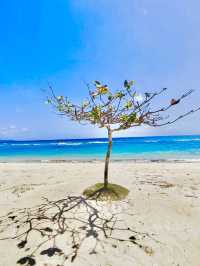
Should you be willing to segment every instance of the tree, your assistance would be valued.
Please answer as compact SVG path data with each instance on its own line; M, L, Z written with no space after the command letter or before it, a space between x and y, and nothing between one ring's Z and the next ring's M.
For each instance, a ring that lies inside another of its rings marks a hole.
M129 81L125 80L122 89L112 92L108 86L98 81L94 81L94 87L92 90L88 84L87 85L89 94L88 98L78 105L71 102L67 97L55 95L52 87L50 87L51 93L50 97L48 97L48 103L52 105L57 110L59 114L63 115L74 121L96 125L100 128L106 128L108 135L108 146L105 159L104 178L104 189L108 188L108 174L109 164L112 147L112 137L114 132L128 129L132 127L137 127L142 125L146 125L154 127L158 127L175 123L177 121L199 110L200 110L200 107L193 110L191 110L172 119L168 116L164 116L164 113L179 103L194 91L190 90L177 99L173 99L164 107L154 109L153 107L152 100L166 91L168 89L164 88L157 92L147 92L142 95L137 93L134 87L134 81Z

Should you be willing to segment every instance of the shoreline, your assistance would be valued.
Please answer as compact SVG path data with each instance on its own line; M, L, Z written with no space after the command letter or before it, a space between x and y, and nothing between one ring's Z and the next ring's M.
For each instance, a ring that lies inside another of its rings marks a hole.
M0 160L0 164L4 164L4 163L8 164L13 163L45 163L49 164L54 163L88 163L103 162L104 164L104 158L100 159L90 159L86 158L88 159L27 159L11 160L13 159L7 160ZM131 159L111 159L110 162L113 163L121 162L126 163L134 162L137 163L196 163L200 162L200 158L198 159L133 159L129 158Z

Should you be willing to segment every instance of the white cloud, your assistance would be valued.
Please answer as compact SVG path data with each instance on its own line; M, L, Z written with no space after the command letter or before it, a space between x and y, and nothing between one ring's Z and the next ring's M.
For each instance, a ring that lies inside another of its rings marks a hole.
M12 129L10 130L16 129L16 126L14 125L9 125L8 129Z
M20 130L24 132L30 131L29 130L29 129L25 127Z
M8 133L4 131L0 131L0 135L6 136L5 135Z
M19 137L24 133L28 132L29 130L29 128L25 127L20 128L15 125L11 124L12 125L9 125L5 127L0 128L0 137L1 135L4 139L5 137L8 138L15 138Z

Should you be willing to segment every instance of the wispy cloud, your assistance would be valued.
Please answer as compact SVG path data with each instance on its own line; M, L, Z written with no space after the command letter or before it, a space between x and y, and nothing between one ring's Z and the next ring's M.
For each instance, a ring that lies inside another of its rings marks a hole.
M9 130L13 130L17 128L16 127L15 125L9 125L8 128Z
M21 129L22 132L26 132L30 130L29 129L25 127Z
M0 128L0 137L12 138L24 136L24 133L28 132L30 130L26 127L17 127L16 125L10 124L12 125L5 126Z

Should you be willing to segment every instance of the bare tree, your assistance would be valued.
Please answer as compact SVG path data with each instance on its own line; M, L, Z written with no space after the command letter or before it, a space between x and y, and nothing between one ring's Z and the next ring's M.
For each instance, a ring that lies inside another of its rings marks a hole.
M108 135L108 146L105 159L104 178L104 188L108 188L108 174L109 164L112 147L112 137L114 132L128 129L134 127L145 125L156 127L172 124L181 119L199 110L200 110L200 107L189 111L176 117L171 119L169 115L164 115L167 111L179 103L193 92L193 90L189 90L177 99L172 99L166 106L154 109L152 100L166 91L168 89L164 88L156 92L147 92L142 95L138 95L134 87L134 81L125 81L122 89L112 92L108 86L103 84L99 81L95 81L93 90L87 83L89 97L80 104L73 104L67 97L55 95L52 87L50 87L51 93L50 97L48 97L48 103L52 105L58 112L58 113L67 117L71 120L76 121L83 124L87 123L96 125L100 128L106 128Z

